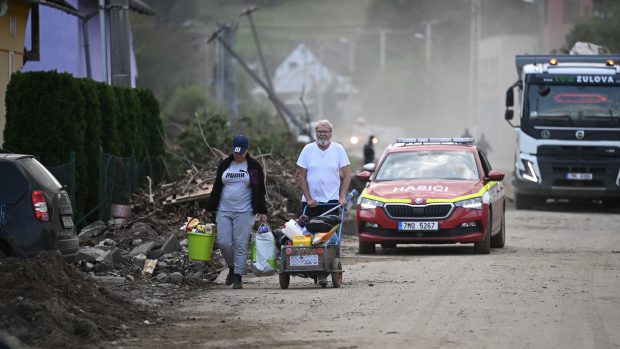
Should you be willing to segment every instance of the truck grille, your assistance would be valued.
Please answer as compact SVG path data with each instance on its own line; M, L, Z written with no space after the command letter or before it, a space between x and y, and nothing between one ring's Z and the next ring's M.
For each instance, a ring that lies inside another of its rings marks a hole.
M599 159L602 157L616 158L620 153L620 149L618 147L610 146L577 146L555 145L544 145L538 147L538 154L541 156L568 157L572 158L595 159Z
M410 219L435 218L433 219L446 218L450 214L453 206L450 204L437 204L421 206L416 206L404 204L386 204L385 209L388 216L393 219Z

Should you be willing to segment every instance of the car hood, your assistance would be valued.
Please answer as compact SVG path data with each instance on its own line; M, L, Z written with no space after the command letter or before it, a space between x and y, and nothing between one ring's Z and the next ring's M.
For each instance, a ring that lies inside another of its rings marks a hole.
M369 195L378 197L387 201L400 201L407 200L413 203L419 204L424 202L428 199L452 199L464 196L478 193L483 185L482 181L440 180L397 180L399 181L371 182L365 191L365 195Z

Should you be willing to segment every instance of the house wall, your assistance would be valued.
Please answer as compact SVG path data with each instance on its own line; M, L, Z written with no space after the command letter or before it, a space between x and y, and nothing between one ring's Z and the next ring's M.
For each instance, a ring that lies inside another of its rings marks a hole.
M576 22L592 16L593 0L546 0L546 5L544 23L544 52L539 53L547 53L554 49L557 49L565 45L565 38L568 33Z
M26 27L30 9L30 5L24 1L10 0L8 2L7 15L0 17L0 148L4 142L3 139L3 132L6 121L6 114L5 99L6 89L12 73L17 71L22 67L24 52L24 43Z
M8 13L0 18L0 148L3 143L3 131L6 123L5 118L6 113L5 102L6 87L9 81L9 72L24 71L46 71L55 70L59 72L66 72L76 77L88 77L82 24L80 19L61 10L47 6L39 5L39 28L40 60L23 63L24 47L31 50L30 2L25 0L8 0ZM85 16L93 15L87 22L91 68L91 79L98 81L110 81L110 53L109 16L106 12L106 27L104 37L107 53L104 60L102 53L98 6L98 0L65 0ZM131 87L135 87L137 72L134 51L132 45L130 32ZM15 18L15 34L10 28L11 18ZM107 79L104 74L103 66L105 61L107 66ZM11 56L12 66L8 67Z

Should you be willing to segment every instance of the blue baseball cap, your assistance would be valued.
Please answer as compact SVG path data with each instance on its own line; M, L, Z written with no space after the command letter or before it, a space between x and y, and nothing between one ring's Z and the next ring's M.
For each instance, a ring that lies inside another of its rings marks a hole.
M231 151L235 153L241 153L246 152L249 146L249 141L247 136L243 135L238 135L233 138L233 139Z

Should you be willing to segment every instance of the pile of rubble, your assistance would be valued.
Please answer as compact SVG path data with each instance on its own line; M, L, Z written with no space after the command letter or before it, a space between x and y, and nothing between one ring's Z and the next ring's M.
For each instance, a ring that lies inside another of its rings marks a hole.
M6 282L4 287L0 287L0 315L0 329L0 348L8 339L40 347L59 347L78 348L87 343L135 336L142 327L166 321L166 309L209 286L226 267L216 241L209 261L196 261L188 259L188 245L187 232L180 229L192 216L207 224L208 219L202 210L211 190L217 165L216 161L200 169L193 167L180 180L148 187L134 195L131 204L113 211L116 216L107 222L96 221L79 231L80 249L72 265L63 263L60 254L49 253L29 260L7 259L0 263L0 274ZM267 155L258 157L266 173L269 226L278 227L299 215L301 191L297 188L294 159L274 159ZM354 214L349 212L349 224Z
M200 285L214 280L225 265L216 243L211 260L202 262L187 259L188 243L186 232L180 229L189 217L195 217L205 222L209 220L202 210L209 196L214 180L217 164L213 162L200 169L194 167L186 171L186 176L172 183L161 183L154 188L150 186L133 196L131 210L122 210L124 217L115 217L107 223L96 221L79 232L80 250L73 262L93 279L108 283L122 284L132 282L138 278L149 278L161 283L187 284ZM274 159L267 155L258 157L266 174L267 197L270 226L278 226L299 214L301 194L296 183L294 160L289 159Z

